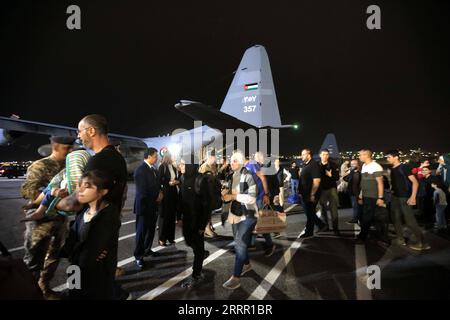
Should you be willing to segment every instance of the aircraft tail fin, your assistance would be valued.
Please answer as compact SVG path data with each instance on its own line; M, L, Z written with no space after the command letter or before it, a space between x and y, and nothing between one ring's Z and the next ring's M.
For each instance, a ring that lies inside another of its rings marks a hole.
M260 45L255 45L246 50L240 63L227 94L221 107L220 111L259 128L266 127L280 128L285 127L281 123L280 115L277 102L268 55L264 47Z
M336 138L334 134L332 133L328 133L325 138L319 151L323 149L328 149L331 158L339 158L340 156Z

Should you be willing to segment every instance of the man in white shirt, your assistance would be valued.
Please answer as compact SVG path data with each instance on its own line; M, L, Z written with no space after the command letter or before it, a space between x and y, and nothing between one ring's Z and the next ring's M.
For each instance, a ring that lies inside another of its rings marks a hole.
M223 285L224 288L232 290L236 289L240 287L240 277L253 269L249 261L248 248L250 244L253 231L257 221L256 215L257 209L256 203L257 187L252 175L244 166L245 158L241 152L235 152L231 158L231 167L234 172L232 180L231 190L223 191L223 202L231 202L228 220L232 227L235 243L235 249L236 255L233 275Z
M383 168L376 162L372 158L372 151L368 149L364 149L359 152L359 159L363 164L361 172L361 192L358 198L358 203L363 205L363 212L360 220L361 222L361 231L357 238L357 244L364 244L374 219L375 213L377 206L385 206L384 197Z

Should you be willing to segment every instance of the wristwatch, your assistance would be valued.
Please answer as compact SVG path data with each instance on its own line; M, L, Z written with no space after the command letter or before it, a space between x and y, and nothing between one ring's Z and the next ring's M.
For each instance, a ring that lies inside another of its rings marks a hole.
M384 200L384 197L378 197L379 200Z

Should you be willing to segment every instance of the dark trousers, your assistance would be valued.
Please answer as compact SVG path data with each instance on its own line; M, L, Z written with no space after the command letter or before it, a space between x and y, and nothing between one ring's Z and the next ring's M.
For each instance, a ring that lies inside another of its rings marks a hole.
M153 242L155 231L157 219L157 212L155 211L154 213L143 215L136 215L136 245L134 253L135 259L142 259L144 255L146 250L150 250Z
M194 256L193 269L193 277L197 277L201 275L205 253L204 244L204 234L198 230L190 230L185 232L184 236L187 244L193 249Z
M311 202L306 196L302 195L301 196L301 203L307 217L306 227L305 232L307 234L313 234L314 232L314 226L316 225L320 228L321 228L326 225L325 224L321 219L317 217L316 212L316 210L317 202Z
M164 242L167 241L174 241L175 237L175 230L176 214L178 206L177 202L179 198L176 187L170 187L165 190L159 220L159 240Z
M391 210L393 223L396 231L397 238L404 240L403 233L403 221L415 236L419 243L423 243L423 238L422 231L417 223L412 207L407 204L408 198L400 198L392 195Z
M362 207L358 202L358 197L356 196L350 195L353 211L353 215L352 219L358 221L359 221L362 214Z
M321 206L322 210L323 221L329 226L328 219L328 214L327 209L329 208L331 214L333 230L339 230L338 215L339 198L336 188L331 188L327 190L322 190L319 202Z
M371 198L363 197L363 209L362 214L360 220L361 227L361 231L357 237L363 240L366 240L370 230L370 228L373 222L377 205L376 206L377 199L375 198Z

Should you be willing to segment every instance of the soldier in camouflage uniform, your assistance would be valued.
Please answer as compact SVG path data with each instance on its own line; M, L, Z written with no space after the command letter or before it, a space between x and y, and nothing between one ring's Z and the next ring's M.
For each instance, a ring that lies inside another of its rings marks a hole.
M24 245L25 249L24 262L35 275L38 279L38 284L46 298L55 298L56 294L50 289L49 285L50 281L53 277L59 262L58 254L60 249L64 243L67 228L66 217L58 216L51 218L47 218L37 221L26 222L25 241ZM74 138L62 137L52 137L52 154L48 157L36 161L28 168L26 180L22 186L21 191L23 197L32 203L47 186L52 178L64 167L65 159L67 155L72 149Z

